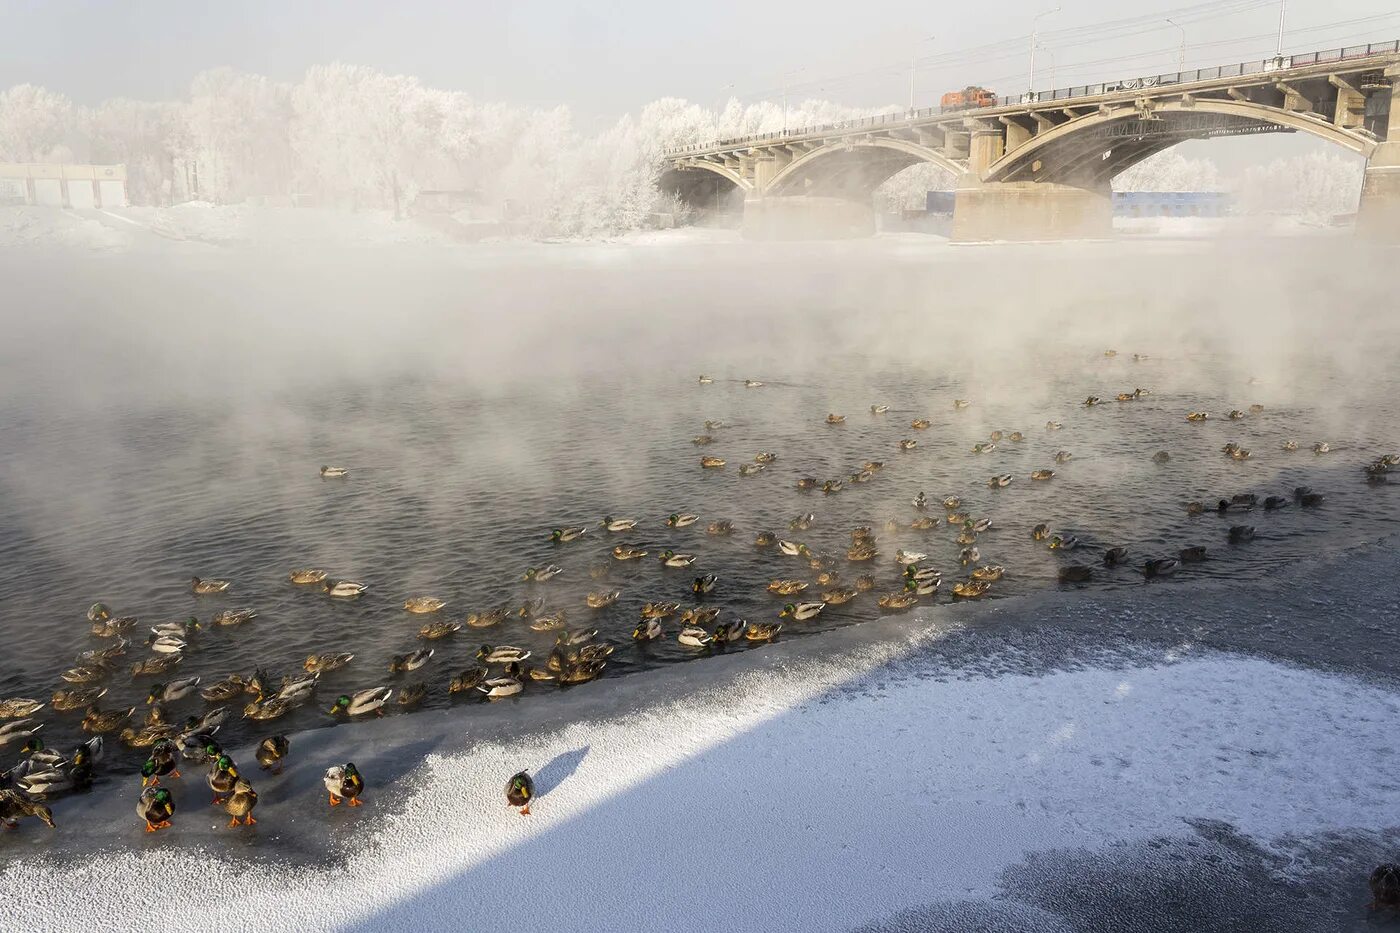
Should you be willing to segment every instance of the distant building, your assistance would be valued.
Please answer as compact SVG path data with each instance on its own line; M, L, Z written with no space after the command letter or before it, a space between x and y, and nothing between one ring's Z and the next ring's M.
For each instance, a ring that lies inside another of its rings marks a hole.
M1218 217L1227 215L1230 210L1230 196L1222 192L1156 192L1134 191L1112 193L1114 216L1125 217Z
M23 204L78 208L108 208L128 206L126 169L124 165L77 165L34 163L0 163L0 204Z

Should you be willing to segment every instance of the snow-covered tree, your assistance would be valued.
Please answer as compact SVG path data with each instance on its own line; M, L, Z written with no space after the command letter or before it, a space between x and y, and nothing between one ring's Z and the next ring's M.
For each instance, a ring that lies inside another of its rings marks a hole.
M0 160L14 162L70 162L75 160L75 152L85 148L77 127L79 114L73 104L64 96L30 84L21 84L0 92Z

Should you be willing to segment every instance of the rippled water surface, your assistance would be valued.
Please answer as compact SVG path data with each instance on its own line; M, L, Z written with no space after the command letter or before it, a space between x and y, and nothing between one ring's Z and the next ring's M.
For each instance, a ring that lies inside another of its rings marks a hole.
M775 621L784 600L765 591L770 578L816 576L806 562L753 544L759 530L805 543L847 582L870 572L877 589L782 631L788 639L866 620L898 582L897 547L926 552L945 586L916 611L935 614L961 573L954 528L914 531L912 497L962 496L964 512L993 521L978 541L983 561L1007 567L991 599L1052 587L1065 563L1096 565L1092 588L1175 586L1189 599L1193 579L1255 576L1282 563L1325 553L1393 531L1400 513L1392 490L1363 483L1362 464L1400 448L1393 329L1369 277L1324 288L1312 273L1332 242L1213 247L1138 244L960 251L885 241L808 247L523 248L465 258L392 252L286 258L249 253L4 259L23 301L6 312L21 339L4 350L0 433L0 696L48 697L77 653L106 643L89 635L84 610L98 599L144 623L107 683L106 709L141 703L154 678L130 679L148 624L246 606L260 613L251 624L197 634L176 676L297 672L308 653L354 651L354 663L325 677L315 701L276 725L229 722L234 738L323 724L338 692L424 680L430 706L448 705L447 682L486 643L524 646L542 664L553 640L519 620L430 643L437 655L418 673L390 676L389 656L415 649L424 617L403 611L408 596L441 596L449 620L538 597L616 646L605 677L705 657L678 644L674 618L660 641L638 645L629 638L645 601L695 602L689 584L701 572L721 578L706 604L751 621ZM1323 508L1188 517L1184 502L1242 493L1285 494L1303 484L1327 495ZM344 602L287 582L292 567L317 567L370 586L362 598ZM1145 582L1141 562L1201 543L1211 556L1167 581ZM831 495L797 490L797 478L847 479L870 459L886 464L871 480ZM879 530L879 558L851 565L844 552L858 524ZM1038 521L1079 538L1081 550L1059 555L1029 536ZM43 711L50 745L72 742L80 715ZM231 579L227 595L193 596L191 575ZM654 556L666 547L699 555L693 569L666 569ZM524 569L552 562L565 572L545 585L523 583ZM737 466L763 450L779 457L763 474L741 477ZM639 518L635 532L613 535L596 526L605 515ZM586 609L586 592L618 588L623 596L607 610ZM652 556L627 564L608 559L619 542L647 548ZM551 544L551 527L593 525L581 541ZM993 430L1026 434L987 453L971 452ZM1104 547L1127 546L1130 567L1099 567ZM1253 543L1228 545L1230 524L1256 525ZM667 514L698 513L695 526L668 530ZM348 479L322 480L322 463L348 466ZM1221 454L1226 441L1252 449L1244 463ZM707 523L732 520L732 537L708 537ZM725 457L724 470L701 470L700 455ZM1224 414L1258 403L1265 409L1235 422ZM196 698L173 706L179 717L207 706ZM810 511L811 529L790 532L789 521ZM1146 397L1119 404L1113 396L1141 387ZM1202 425L1184 421L1193 408L1213 413ZM1005 490L987 486L999 472L1015 477ZM1029 480L1038 467L1057 471L1049 483Z

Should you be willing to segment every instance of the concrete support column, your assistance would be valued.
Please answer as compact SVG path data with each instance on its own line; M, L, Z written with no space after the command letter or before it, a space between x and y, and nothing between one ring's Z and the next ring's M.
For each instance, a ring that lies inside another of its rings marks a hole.
M1109 187L1087 188L1047 182L983 182L970 173L961 180L956 194L952 232L953 242L1021 241L1108 237L1112 232L1112 201Z
M1392 81L1390 105L1386 141L1379 145L1368 161L1359 202L1356 229L1358 234L1374 239L1400 243L1400 66L1392 66L1384 72Z
M990 167L1005 151L1005 145L1002 133L989 125L974 121L968 121L968 126L971 133L969 156L969 171L980 176L986 173Z

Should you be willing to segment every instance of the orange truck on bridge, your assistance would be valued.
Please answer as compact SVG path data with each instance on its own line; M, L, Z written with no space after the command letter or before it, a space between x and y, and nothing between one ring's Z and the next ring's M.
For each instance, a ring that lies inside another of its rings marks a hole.
M963 90L945 93L941 99L941 105L943 109L966 109L995 106L998 102L996 95L988 89L978 86L969 86Z

